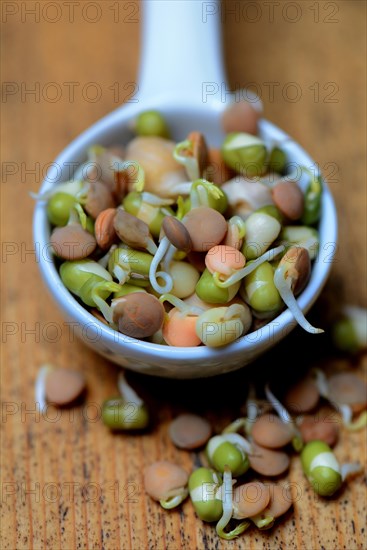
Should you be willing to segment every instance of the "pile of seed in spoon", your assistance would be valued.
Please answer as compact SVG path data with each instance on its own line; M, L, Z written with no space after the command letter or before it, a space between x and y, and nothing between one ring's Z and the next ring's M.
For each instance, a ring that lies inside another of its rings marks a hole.
M57 185L37 198L46 202L47 213L52 229L50 241L63 283L70 292L102 322L124 335L165 345L189 347L203 345L214 347L226 345L266 323L288 307L299 324L310 333L321 333L306 320L295 297L301 293L309 281L312 261L317 256L319 241L317 227L321 211L322 177L305 166L291 167L282 143L265 143L257 134L260 114L250 102L233 104L223 115L222 122L225 137L221 149L211 148L201 131L193 131L182 142L176 143L170 139L167 123L158 111L142 112L134 122L135 136L125 146L105 147L96 145L89 148L86 162L78 168L72 180Z
M258 399L254 390L250 389L246 403L246 416L235 420L219 434L213 436L211 424L205 419L193 414L181 414L170 423L168 431L171 440L177 448L190 451L199 450L205 446L205 453L200 454L202 466L189 473L178 465L167 461L158 461L148 466L144 473L144 484L147 494L165 509L172 509L178 506L189 496L197 516L205 522L215 523L218 536L230 541L252 526L260 530L271 529L293 505L292 486L284 478L290 468L292 455L299 453L304 474L314 491L322 497L330 497L337 494L347 478L363 471L360 463L340 464L332 449L338 439L341 423L330 422L330 413L322 413L322 407L326 402L341 414L343 427L351 431L359 430L367 425L367 388L365 382L351 371L337 372L326 377L322 370L314 369L308 376L286 391L279 400L267 385L265 389L265 399Z

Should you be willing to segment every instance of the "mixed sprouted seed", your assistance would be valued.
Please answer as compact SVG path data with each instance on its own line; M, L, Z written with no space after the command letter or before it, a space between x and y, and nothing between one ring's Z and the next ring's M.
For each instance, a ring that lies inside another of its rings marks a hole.
M266 145L256 136L258 113L249 104L241 103L229 108L222 119L227 136L220 151L208 148L203 134L193 131L182 144L170 142L167 124L158 112L143 112L134 123L137 136L124 149L93 147L88 152L90 162L73 179L38 198L47 201L48 218L54 227L50 238L64 284L97 318L123 334L171 346L225 345L276 316L287 305L300 325L310 332L322 332L308 324L294 298L306 287L318 248L317 223L320 217L322 178L301 166L299 176L309 178L303 193L296 177L287 172L287 159L279 144ZM164 460L150 464L144 471L144 491L165 509L174 509L189 497L197 515L202 521L216 524L216 533L222 538L231 540L253 526L261 530L272 528L293 505L292 489L284 480L294 454L299 454L305 477L320 497L336 495L347 477L362 471L360 463L340 465L332 449L339 437L339 425L321 413L325 403L338 411L345 430L357 431L367 426L367 394L365 382L349 369L326 376L323 370L314 367L306 377L277 398L268 384L261 399L250 386L243 414L215 435L209 421L192 413L181 414L169 424L168 436L177 449L199 452L201 466L189 473L178 465ZM103 402L102 421L112 432L139 432L150 427L150 414L147 406L121 373L118 379L118 395ZM86 380L80 373L47 365L40 370L36 383L36 400L42 408L47 402L62 407L73 403L85 392ZM346 307L330 328L335 346L344 352L355 353L367 347L366 311L357 307ZM221 330L207 330L220 324Z
M189 475L183 468L166 461L159 461L148 466L144 473L144 484L147 494L167 510L176 507L189 495L197 516L203 521L216 524L217 534L222 538L229 540L238 536L252 525L261 530L272 528L279 518L287 512L293 504L292 486L283 479L280 483L277 478L286 474L290 467L292 454L299 454L304 474L315 492L322 497L330 497L337 493L347 478L362 471L360 463L340 464L332 449L338 438L339 426L328 418L324 422L320 417L320 404L325 395L322 388L323 383L329 388L327 399L341 414L344 426L348 430L361 429L366 423L367 389L363 381L350 370L324 377L320 385L320 371L316 371L283 394L281 403L267 385L264 390L265 399L257 399L254 389L250 388L245 406L246 416L235 420L219 434L213 435L210 423L199 416L184 413L171 422L168 431L171 440L176 447L190 451L202 448L205 444L205 452L200 454L202 466L196 469ZM312 428L302 429L305 418L312 419L317 435L313 437ZM349 408L349 416L346 422L344 408ZM292 409L293 417L285 407L285 402ZM330 424L334 430L330 438Z
M170 441L179 451L197 452L195 463L201 465L189 473L179 465L165 460L152 463L144 469L144 490L167 511L176 508L189 497L199 519L216 525L216 532L222 538L229 540L238 536L252 526L261 530L272 528L293 505L292 484L285 480L294 456L299 455L304 475L318 496L327 497L337 496L345 480L363 471L360 463L340 464L332 449L338 439L341 425L347 431L363 430L367 423L367 388L364 380L349 369L325 375L320 369L313 369L306 377L282 392L280 401L266 384L263 397L259 398L253 386L249 388L246 401L241 408L246 415L234 420L219 433L213 434L213 427L207 419L192 413L183 413L170 422L167 431ZM114 433L143 433L151 425L148 407L121 373L118 378L119 395L107 399L102 405L102 422ZM47 366L40 370L36 386L36 398L42 407L48 402L60 407L75 401L85 389L85 380L81 373ZM341 418L340 423L327 412L322 413L325 403L337 410Z
M299 456L305 477L319 498L338 496L345 480L364 471L360 463L341 464L332 449L337 442L342 428L343 434L365 429L367 422L367 387L364 379L350 369L329 368L327 374L319 368L313 367L304 378L282 390L279 398L267 383L259 394L253 385L248 388L246 401L241 406L242 415L215 433L212 425L207 419L192 413L184 413L173 419L167 427L167 436L179 452L196 452L195 468L190 473L176 463L164 460L152 463L144 469L144 486L146 493L166 510L177 508L189 497L198 518L205 522L215 524L218 536L227 540L235 538L251 527L263 530L273 528L294 504L294 492L286 477L294 459ZM117 383L118 394L105 400L102 406L102 422L113 433L143 433L152 426L150 411L143 400L120 373ZM81 373L48 365L40 370L36 385L36 400L42 409L47 403L60 407L74 403L85 392L86 380ZM348 330L349 347L344 332L339 344L342 349L348 348L356 352L366 349L366 341L357 338L365 327L367 311L359 310L358 331ZM345 316L334 323L332 333L338 333L338 323L356 325L356 316L349 320ZM339 419L331 412L334 408Z
M47 202L47 214L52 227L50 241L63 283L97 318L124 335L165 345L191 347L203 344L212 347L224 346L273 319L287 306L302 327L310 333L323 333L306 320L295 298L307 285L311 272L311 262L317 257L319 242L317 227L321 212L322 178L308 167L291 165L281 143L266 143L256 135L259 113L249 102L232 106L224 115L222 121L225 137L220 150L209 147L210 137L194 130L180 143L171 142L167 125L162 115L154 111L142 113L134 123L135 137L124 147L104 147L97 145L88 148L88 162L79 167L71 181L57 185L36 198Z

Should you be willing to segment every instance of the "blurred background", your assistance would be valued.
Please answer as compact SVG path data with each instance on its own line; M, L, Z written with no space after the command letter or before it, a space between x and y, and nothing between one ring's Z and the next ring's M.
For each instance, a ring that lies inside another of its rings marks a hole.
M157 412L153 433L140 438L110 436L92 407L116 391L116 368L95 355L73 337L71 327L65 324L42 285L32 244L32 215L34 204L28 193L38 189L47 171L47 166L72 139L98 119L125 102L135 100L140 48L140 25L143 2L132 0L63 2L5 1L1 2L2 134L2 175L1 188L2 396L7 412L3 418L3 484L5 488L4 513L1 548L134 548L217 548L211 528L204 528L187 506L181 514L161 516L141 492L141 471L145 458L176 456L167 443L166 422L179 411L188 408L202 411L216 422L237 416L247 381L254 379L260 384L270 375L278 382L324 359L346 366L350 360L331 351L327 335L321 342L296 330L286 342L251 368L223 379L195 383L159 381L133 375L129 378L152 401ZM224 55L230 89L249 88L258 92L264 104L264 116L293 136L317 161L333 193L339 215L339 244L330 280L313 315L317 320L343 302L366 307L366 2L357 1L271 1L223 0L221 7ZM255 539L253 533L247 536L253 547L337 547L358 548L365 546L363 510L356 507L364 497L363 486L351 489L344 504L330 502L322 505L309 495L282 528ZM80 407L54 422L39 415L32 405L35 378L40 365L47 362L83 370L88 380L88 413ZM359 458L365 451L365 439L355 434L351 451ZM366 357L353 360L354 367L362 369ZM76 484L74 500L67 491L68 483ZM182 466L191 464L191 457L180 456ZM245 548L245 541L238 540L231 548ZM82 493L87 484L96 497ZM157 31L164 34L166 20ZM296 468L293 480L302 475ZM335 517L340 530L335 532Z

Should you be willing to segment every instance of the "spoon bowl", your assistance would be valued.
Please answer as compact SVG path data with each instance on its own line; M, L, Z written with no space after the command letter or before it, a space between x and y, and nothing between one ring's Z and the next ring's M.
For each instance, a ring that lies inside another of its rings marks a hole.
M220 117L226 106L219 92L203 96L203 91L218 90L225 81L221 59L219 29L219 13L211 12L212 19L204 21L200 2L163 2L155 0L143 3L146 11L143 23L143 57L138 98L133 102L114 111L88 129L68 146L54 162L41 188L41 194L61 182L70 180L77 167L85 162L87 148L95 144L108 145L126 144L133 136L130 126L131 120L140 112L147 109L157 109L164 115L175 141L183 140L191 130L200 130L207 138L210 146L220 146L224 137L220 124ZM128 337L113 330L94 318L69 292L62 283L50 249L50 225L47 218L46 203L39 201L35 207L34 220L34 237L37 259L44 282L67 321L72 324L74 332L85 344L101 355L123 367L151 375L174 378L195 378L213 376L238 369L251 362L286 336L297 323L288 309L265 326L222 348L212 349L204 346L192 348L178 348L154 344ZM332 263L337 241L337 220L334 201L325 183L322 199L322 214L319 226L320 242L320 253L314 262L310 281L298 299L299 305L305 314L317 299L328 277ZM259 122L259 134L266 142L278 141L283 142L289 161L295 165L315 166L314 162L304 150L278 127L263 119ZM189 83L182 79L183 70L172 65L175 52L164 51L164 44L170 43L170 36L177 39L184 34L185 18L191 25L192 33L186 54L191 59ZM162 44L157 34L163 15L168 21L169 35ZM165 78L157 79L157 52L166 54L159 66ZM195 57L197 43L205 45Z

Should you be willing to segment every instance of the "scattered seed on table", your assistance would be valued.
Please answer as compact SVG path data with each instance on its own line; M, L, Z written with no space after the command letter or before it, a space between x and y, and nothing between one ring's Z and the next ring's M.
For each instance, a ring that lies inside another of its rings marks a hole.
M212 430L208 421L198 415L190 414L181 414L170 423L169 430L169 434L173 442L177 447L190 450L198 448L206 444L210 437Z
M270 496L270 501L267 507L263 512L264 515L270 516L275 519L285 514L289 510L293 503L289 488L284 485L269 484Z
M256 472L262 475L271 477L281 475L289 468L290 462L289 456L284 452L265 448L260 446L253 442L251 445L253 449L251 454L248 456L251 468Z
M309 443L310 441L319 440L327 443L330 447L334 446L338 438L339 432L339 428L336 422L335 416L331 415L321 419L319 414L315 415L304 415L299 425L299 429L304 443Z
M85 376L80 372L61 368L57 368L52 370L47 374L45 382L45 391L47 400L50 402L60 406L68 405L77 399L85 389L86 385Z
M233 494L233 510L234 508L233 517L236 519L246 519L261 513L267 506L270 500L270 492L269 487L260 482L251 482L235 487Z
M350 406L355 413L366 408L367 402L367 388L365 382L353 373L349 372L340 372L329 377L328 380L330 395L330 399L340 404L345 404Z
M291 442L294 436L291 426L282 421L279 417L272 413L268 413L259 417L255 422L252 428L251 435L256 443L264 447L277 449L284 446Z
M292 412L301 414L306 413L314 409L318 403L320 398L320 395L316 385L311 379L305 379L292 386L286 393L283 401L286 408Z
M158 461L145 468L144 473L144 484L145 490L150 497L158 501L169 499L175 492L179 492L187 485L189 476L185 470L178 465L165 461Z

